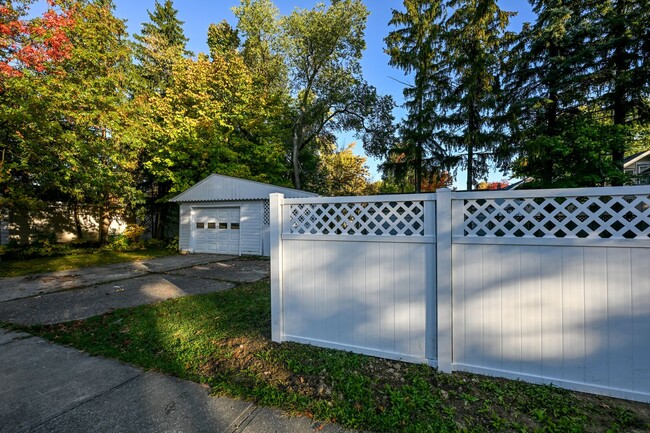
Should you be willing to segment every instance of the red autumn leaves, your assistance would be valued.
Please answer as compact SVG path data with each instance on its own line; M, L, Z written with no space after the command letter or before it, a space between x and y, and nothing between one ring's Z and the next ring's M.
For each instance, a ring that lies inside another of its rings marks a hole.
M24 19L24 12L13 7L11 3L0 5L0 79L15 76L19 76L27 69L42 73L49 64L69 57L72 46L66 34L66 30L72 26L74 21L72 10L57 11L57 0L46 0L50 8L41 16L31 19Z

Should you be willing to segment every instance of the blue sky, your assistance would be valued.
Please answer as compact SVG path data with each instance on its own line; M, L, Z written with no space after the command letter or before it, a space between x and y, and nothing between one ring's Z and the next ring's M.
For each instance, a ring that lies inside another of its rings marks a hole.
M402 86L395 79L408 82L401 71L388 66L388 56L383 52L384 46L383 40L390 30L387 24L390 18L392 9L402 9L403 4L401 0L364 0L370 12L366 32L366 40L367 48L364 54L363 63L364 78L378 89L380 93L392 95L398 104L403 103ZM178 11L178 18L185 22L184 26L185 34L189 39L188 48L196 53L207 52L207 29L210 24L226 20L235 25L236 21L231 9L239 4L239 0L175 0L174 5ZM117 17L127 20L129 33L139 33L142 22L149 21L147 10L154 11L154 0L115 0ZM498 3L503 10L515 11L519 14L511 20L511 30L519 31L523 22L533 20L534 16L528 3L522 0L502 0ZM277 0L273 1L284 15L296 8L312 8L318 1ZM356 140L351 134L341 134L339 138L339 146ZM466 178L465 173L459 172L454 184L462 189ZM376 169L377 161L369 160L368 164L376 181L380 177ZM499 180L504 177L499 173L495 173L490 176L490 180ZM397 108L394 113L399 119L403 111ZM356 148L357 152L362 152L360 143Z

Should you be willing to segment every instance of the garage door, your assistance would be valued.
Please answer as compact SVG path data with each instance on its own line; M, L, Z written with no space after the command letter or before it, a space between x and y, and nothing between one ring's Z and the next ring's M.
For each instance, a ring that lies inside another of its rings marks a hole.
M198 253L208 253L239 254L240 250L240 215L239 208L200 208L194 210L194 221L193 225L194 243L194 251Z

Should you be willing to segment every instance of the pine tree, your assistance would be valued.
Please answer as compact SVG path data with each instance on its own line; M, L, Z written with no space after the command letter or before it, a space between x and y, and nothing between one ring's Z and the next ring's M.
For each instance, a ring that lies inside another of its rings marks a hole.
M385 40L387 46L386 51L391 57L389 64L396 67L413 76L414 84L405 88L404 93L406 99L405 106L408 113L401 129L401 140L393 145L389 156L383 166L383 170L398 179L406 177L407 173L414 173L415 190L419 193L422 184L423 172L441 172L448 163L446 152L437 139L436 130L439 124L440 102L448 91L449 73L445 55L443 6L441 0L404 0L405 12L393 10L389 25L396 27Z
M449 78L452 83L452 88L442 102L444 113L441 123L443 125L442 140L452 149L456 151L463 167L467 169L467 189L471 190L478 180L488 175L490 162L500 163L498 149L504 138L502 132L502 123L496 110L501 87L500 81L506 49L510 44L513 35L505 31L510 18L514 13L501 10L495 0L452 0L449 4L451 14L446 24L445 35L448 59L452 72Z
M518 157L514 173L527 177L533 177L538 185L552 186L558 177L557 162L558 150L566 147L561 137L565 126L571 123L571 118L577 115L580 101L585 99L585 90L579 86L581 76L584 72L584 63L579 60L577 49L585 43L585 36L580 21L582 2L561 0L532 0L531 5L538 18L533 25L526 24L517 38L517 42L508 60L506 88L510 134Z
M582 52L591 71L585 76L585 83L589 85L589 93L596 96L593 102L600 112L600 119L614 125L615 134L641 124L647 125L650 121L650 3L646 0L607 0L590 2L583 21L589 23L587 34L589 43L582 46ZM622 171L626 146L631 145L627 143L616 143L610 150L613 163ZM613 179L613 184L621 184L622 179Z
M178 12L173 6L172 0L166 0L162 5L156 0L153 12L148 11L150 22L142 23L141 35L135 35L134 54L138 62L137 69L141 79L140 88L134 91L145 99L164 98L168 90L173 84L173 77L176 64L193 55L186 47L187 39L184 34L182 26L183 22L176 17ZM168 134L163 133L156 136L149 134L145 151L142 155L140 163L143 174L140 187L148 194L149 217L153 236L160 239L164 237L164 228L171 206L165 201L172 187L172 182L157 175L150 170L151 159L155 157L157 151L166 146L169 139ZM158 114L149 110L147 114L153 122L160 121ZM154 104L150 100L144 106L149 107Z
M134 46L134 54L139 63L139 70L141 75L150 85L153 89L164 93L164 89L169 83L173 62L180 57L189 57L194 54L186 49L186 44L189 40L185 37L182 25L185 23L177 18L178 11L174 8L172 0L166 0L162 5L156 0L153 12L148 11L150 22L142 23L141 35L134 35L136 42Z

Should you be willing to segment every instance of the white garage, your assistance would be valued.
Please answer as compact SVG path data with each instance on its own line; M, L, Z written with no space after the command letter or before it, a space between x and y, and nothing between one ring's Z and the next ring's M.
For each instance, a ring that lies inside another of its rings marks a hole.
M230 254L239 255L269 255L269 194L274 193L283 193L287 198L312 197L318 194L222 175L213 174L177 196L170 200L180 204L179 242L181 250L198 253Z

